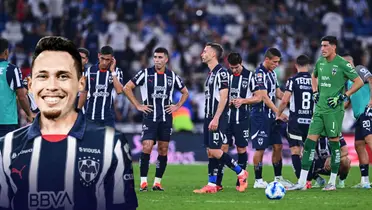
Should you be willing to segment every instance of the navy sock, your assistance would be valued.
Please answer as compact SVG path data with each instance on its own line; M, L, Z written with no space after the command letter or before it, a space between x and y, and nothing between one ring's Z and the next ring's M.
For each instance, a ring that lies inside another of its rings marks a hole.
M222 181L224 173L224 163L221 161L219 161L218 169L217 178L216 184L219 186L222 186Z
M296 177L298 178L300 177L301 169L301 160L299 155L292 155L292 157L291 155L292 159L293 169L294 167Z
M369 176L369 164L363 164L359 165L359 166L361 174L361 176Z
M280 162L274 163L273 162L274 171L274 175L277 176L282 176L282 160L278 161Z
M167 164L167 156L163 156L159 155L158 156L156 167L156 170L155 177L160 178L162 178L166 168Z
M147 177L148 173L149 167L150 154L142 153L140 159L140 176L143 177Z
M245 170L247 166L248 157L246 152L244 153L238 153L238 164L241 168Z
M255 176L255 179L262 179L262 162L259 162L257 166L256 164L254 167Z
M218 161L216 158L209 158L208 171L209 178L208 182L211 183L216 184L217 179Z
M348 174L348 173L341 172L339 176L340 181L341 180L345 180L347 178Z
M223 153L223 154L220 159L224 162L225 166L226 165L238 174L242 171L242 169L236 162L236 161L231 158L231 156L226 153Z

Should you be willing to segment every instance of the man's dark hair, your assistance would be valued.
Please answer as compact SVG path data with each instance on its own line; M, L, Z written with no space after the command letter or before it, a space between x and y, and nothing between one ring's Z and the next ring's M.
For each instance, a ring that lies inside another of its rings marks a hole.
M85 54L87 58L88 57L90 56L90 53L88 49L84 48L78 48L78 51L81 53Z
M303 54L299 56L298 56L296 60L296 64L302 67L307 65L310 64L310 59L307 55Z
M236 52L233 52L229 54L227 59L230 65L237 65L242 63L242 58L240 54Z
M47 36L42 38L38 41L38 42L34 51L32 59L31 70L32 70L36 58L44 51L51 51L66 52L70 54L74 61L74 65L76 69L78 77L79 80L81 76L82 63L81 58L81 57L77 48L73 42L63 37L57 36Z
M321 38L321 41L328 41L330 45L334 45L337 46L338 44L337 38L334 36L325 36Z
M223 49L221 45L217 43L213 42L209 42L205 45L208 46L209 46L215 51L217 59L220 59L222 57L223 53Z
M9 47L9 43L7 39L1 38L0 39L0 54L4 53Z
M167 56L168 58L169 56L169 54L167 49L162 47L159 47L155 49L154 52L155 53L165 53L163 54Z
M100 50L100 54L105 55L114 55L114 51L112 47L108 46L103 46Z
M264 55L265 58L267 58L271 59L276 56L280 58L281 58L281 52L276 48L270 48L268 49L267 49Z

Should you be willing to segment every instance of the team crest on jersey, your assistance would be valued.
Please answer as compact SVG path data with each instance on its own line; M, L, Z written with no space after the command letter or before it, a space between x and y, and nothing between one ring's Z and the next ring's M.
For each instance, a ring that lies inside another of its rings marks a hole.
M80 181L82 181L84 186L89 186L93 183L92 181L97 177L100 167L100 160L94 158L88 157L82 157L84 158L79 158L78 164L78 168L80 176L81 176Z
M109 82L110 84L113 83L113 78L110 74L109 78Z
M248 84L248 81L244 80L242 82L242 86L243 88L247 88Z
M173 83L172 79L169 79L169 77L167 80L168 86L172 86L172 81Z
M337 71L337 68L333 68L332 70L332 74L333 76L336 75Z

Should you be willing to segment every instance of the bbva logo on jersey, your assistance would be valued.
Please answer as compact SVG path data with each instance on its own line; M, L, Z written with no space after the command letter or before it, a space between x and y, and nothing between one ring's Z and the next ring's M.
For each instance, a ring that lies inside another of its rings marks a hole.
M52 191L40 191L42 192L33 193L29 193L28 198L28 208L31 209L49 209L53 208L55 209L67 206L68 205L73 206L74 204L72 199L66 191L50 192Z
M90 159L90 157L86 158L85 157L83 158L79 158L78 165L79 175L80 173L81 179L79 180L84 181L83 185L88 186L90 186L91 185L93 180L97 177L100 167L100 165L99 160L95 160L94 158Z

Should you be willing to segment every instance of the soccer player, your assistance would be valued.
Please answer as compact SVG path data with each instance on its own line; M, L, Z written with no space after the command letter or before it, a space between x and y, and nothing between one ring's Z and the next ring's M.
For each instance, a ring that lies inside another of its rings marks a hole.
M253 148L256 149L253 160L254 164L255 178L254 188L266 188L267 182L262 180L262 162L265 149L272 145L273 151L272 158L272 162L274 169L275 180L287 187L293 185L282 177L282 142L280 132L280 126L278 123L281 121L287 121L287 117L285 114L277 115L278 111L279 111L275 105L276 98L282 99L283 93L280 89L274 69L278 66L281 58L281 54L279 50L275 48L269 48L265 53L264 60L255 71L255 88L254 93L263 99L262 102L252 105L250 130L250 134ZM280 121L276 121L276 115L279 116Z
M340 149L339 136L341 132L342 125L344 114L344 102L363 85L363 82L356 72L354 67L340 56L336 54L337 42L337 38L333 36L326 36L321 39L321 51L322 55L315 64L315 68L312 77L312 85L314 101L316 105L312 120L304 147L300 177L297 184L287 190L300 190L305 188L307 175L314 158L316 143L320 135L328 137L332 155L331 160L331 174L328 184L322 189L327 191L336 190L336 179L340 164ZM345 84L348 79L352 80L354 83L349 90L345 92Z
M134 188L133 172L129 145L124 135L110 127L104 127L86 120L85 115L75 110L75 101L78 91L84 89L84 80L80 78L82 65L79 53L72 42L62 37L48 36L39 40L35 49L32 62L32 74L29 89L33 93L40 112L31 125L9 133L0 140L0 208L17 210L30 209L68 209L72 210L91 209L107 210L136 209L138 205L136 194Z
M121 94L123 89L122 80L123 73L121 69L116 67L116 60L113 56L114 52L111 46L103 46L98 54L99 62L96 64L88 68L86 72L86 87L85 91L90 92L81 95L82 100L86 100L88 95L90 96L87 102L86 107L85 114L87 115L87 119L95 122L100 124L115 127L114 104L114 98L112 94L113 90L115 90L117 94ZM79 108L80 110L85 103L79 103Z
M314 188L321 187L325 182L323 178L318 175L325 175L329 176L331 172L331 161L332 149L331 151L328 138L323 137L318 140L317 145L315 149L315 154L311 173L313 177L318 177ZM339 181L337 187L340 188L345 188L345 180L348 174L351 167L350 165L351 161L348 157L348 149L345 141L342 135L340 135L340 167L338 173L339 177Z
M253 93L254 87L254 74L245 68L242 64L242 58L240 54L233 52L228 55L228 59L229 67L232 72L232 75L230 75L230 85L229 120L228 129L231 133L231 135L227 135L228 139L228 142L232 142L234 137L234 142L237 148L238 158L238 164L241 168L245 170L247 166L248 159L246 150L248 145L249 137L249 119L250 109L249 105L260 102L262 99ZM222 187L221 183L217 177L217 187L220 188ZM237 191L239 188L239 181L238 179L236 185Z
M363 80L364 84L357 92L350 97L350 101L344 104L351 104L355 119L357 120L356 124L355 135L355 148L358 155L359 163L360 161L361 182L353 187L356 188L371 188L369 178L369 159L368 154L365 147L367 143L372 152L372 133L371 129L372 117L372 96L371 92L372 88L372 75L368 69L361 65L359 65L354 68L358 74ZM354 66L353 58L348 53L342 56L346 60L353 66ZM348 89L351 88L353 83L349 80L347 85Z
M124 87L124 92L130 101L139 111L143 112L142 141L143 150L140 159L140 174L141 180L140 187L140 191L148 191L147 175L148 175L150 155L153 147L156 142L158 143L158 155L154 183L152 189L154 191L165 191L161 185L161 180L164 174L167 164L167 158L169 142L172 131L172 113L178 110L184 104L188 97L188 90L179 76L174 72L166 67L169 57L167 49L160 47L154 50L153 56L154 66L139 71ZM138 86L141 86L142 104L136 99L133 93L133 89ZM174 90L180 91L182 95L178 103L174 104L172 98Z
M301 55L297 57L295 66L298 73L292 77L288 79L286 85L286 89L283 96L281 103L279 107L278 115L280 116L290 102L290 106L289 108L290 112L288 124L287 129L287 137L291 152L292 161L293 167L295 171L296 177L299 178L301 170L301 147L306 139L313 112L313 108L314 104L312 99L312 95L311 76L308 72L310 61L309 57L305 55Z
M85 81L86 79L86 69L85 65L88 63L89 59L90 51L85 48L78 48L79 53L81 57L82 63L82 72L83 72L82 77ZM86 91L81 91L83 92L79 92L78 97L78 107L82 107L81 108L84 114L85 112L85 106L84 108L87 99L90 97L86 95L89 93Z
M30 106L31 111L35 114L36 114L40 111L39 110L37 106L34 98L32 94L28 89L28 83L31 79L31 74L30 74L23 79L23 83L24 89L25 87L27 91L27 95Z
M221 150L222 143L226 143L226 130L228 118L228 106L229 84L229 75L226 69L221 66L218 62L223 53L223 49L222 46L216 43L207 43L201 55L202 62L208 65L209 73L205 83L205 106L204 135L204 143L206 147L209 160L208 167L209 180L207 185L200 189L194 190L194 193L216 193L218 189L216 184L218 168L220 164L226 165L231 169L236 172L239 182L239 186L238 191L243 192L247 187L248 172L240 167L231 157L231 156Z
M17 98L21 107L27 115L27 121L32 122L34 115L31 111L29 101L27 95L27 91L24 87L22 81L22 75L20 69L7 61L9 54L8 48L9 44L7 40L3 38L0 38L0 103L0 137L4 136L7 133L14 130L18 128L18 119Z

